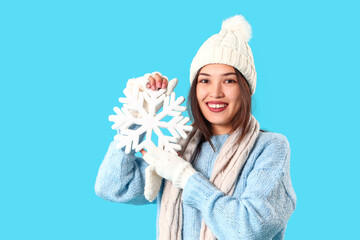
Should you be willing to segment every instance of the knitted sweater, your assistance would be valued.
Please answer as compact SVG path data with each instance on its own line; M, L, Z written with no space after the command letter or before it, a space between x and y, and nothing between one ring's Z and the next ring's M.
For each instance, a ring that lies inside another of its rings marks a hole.
M221 147L229 135L214 135L211 139L217 151L213 150L208 142L203 143L198 158L194 161L193 166L198 172L189 178L182 195L183 219L182 235L184 240L195 240L199 239L201 224L202 219L218 239L222 240L231 239L283 239L288 220L295 209L296 201L296 196L291 183L290 174L290 149L286 137L278 133L260 132L253 148L250 153L241 173L238 178L233 195L227 196L216 188L209 180L214 163ZM106 200L134 204L146 204L150 203L144 198L145 168L149 165L141 158L134 156L134 152L126 154L121 150L115 148L116 143L114 140L110 145L107 153L99 169L95 185L96 194ZM159 215L163 185L162 186L156 200ZM159 232L157 223L157 240Z

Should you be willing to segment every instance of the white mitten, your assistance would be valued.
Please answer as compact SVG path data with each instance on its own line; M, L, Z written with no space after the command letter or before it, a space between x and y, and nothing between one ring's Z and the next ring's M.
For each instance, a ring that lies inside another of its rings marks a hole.
M149 83L149 78L151 75L154 79L155 78L155 74L158 74L164 78L168 80L167 76L162 76L162 74L158 72L153 72L152 74L148 73L141 77L130 79L128 80L126 88L131 94L137 98L139 93L140 92L144 91L146 88L146 84ZM172 93L178 82L177 78L171 79L173 80L168 81L168 83L165 94L168 96ZM134 117L139 118L141 117L141 114L136 111L129 111L132 113ZM147 112L149 111L149 107L146 101L144 101L144 108ZM157 105L156 112L161 108L161 105Z
M158 148L154 145L149 145L147 148L148 152L144 154L143 159L148 162L151 166L155 166L156 173L160 176L172 182L176 188L184 188L188 180L192 175L196 173L196 171L189 162L178 156L174 154L165 151Z
M151 202L155 199L160 189L162 181L162 177L161 177L156 173L155 168L156 167L149 165L145 170L145 185L144 194L145 198Z

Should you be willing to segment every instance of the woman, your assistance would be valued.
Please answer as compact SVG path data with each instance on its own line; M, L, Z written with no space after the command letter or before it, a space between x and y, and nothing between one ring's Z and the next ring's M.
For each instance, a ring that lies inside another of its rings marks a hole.
M126 155L123 150L117 150L113 141L99 170L95 188L96 194L105 199L117 202L125 202L135 204L144 204L149 203L144 197L144 172L148 165L144 160L154 162L153 171L165 179L156 200L158 206L157 223L157 239L283 239L287 223L296 206L296 196L292 187L290 176L290 149L286 136L276 133L260 131L258 121L251 115L251 98L256 86L256 73L251 50L247 42L251 37L251 27L242 16L238 15L224 21L220 32L209 38L201 47L194 58L190 70L191 87L188 98L194 127L187 140L181 140L182 150L177 156L155 147L149 147L148 152L142 151L143 159L130 154ZM158 87L167 88L167 78L155 73L149 79L147 86L154 90Z

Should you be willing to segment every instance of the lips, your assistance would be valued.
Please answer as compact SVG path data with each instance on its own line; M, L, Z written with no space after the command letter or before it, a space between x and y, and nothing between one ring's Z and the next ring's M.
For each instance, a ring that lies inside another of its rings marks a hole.
M228 104L224 102L214 101L210 101L206 103L207 106L210 111L215 112L221 112L225 110L227 108Z

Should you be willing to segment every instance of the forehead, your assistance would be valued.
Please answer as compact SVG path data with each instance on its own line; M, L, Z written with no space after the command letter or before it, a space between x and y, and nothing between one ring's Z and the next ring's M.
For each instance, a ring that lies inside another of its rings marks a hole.
M207 65L206 65L201 69L199 73L204 73L212 75L215 75L220 74L220 75L224 73L235 73L235 71L233 67L228 65L222 64L209 64Z

